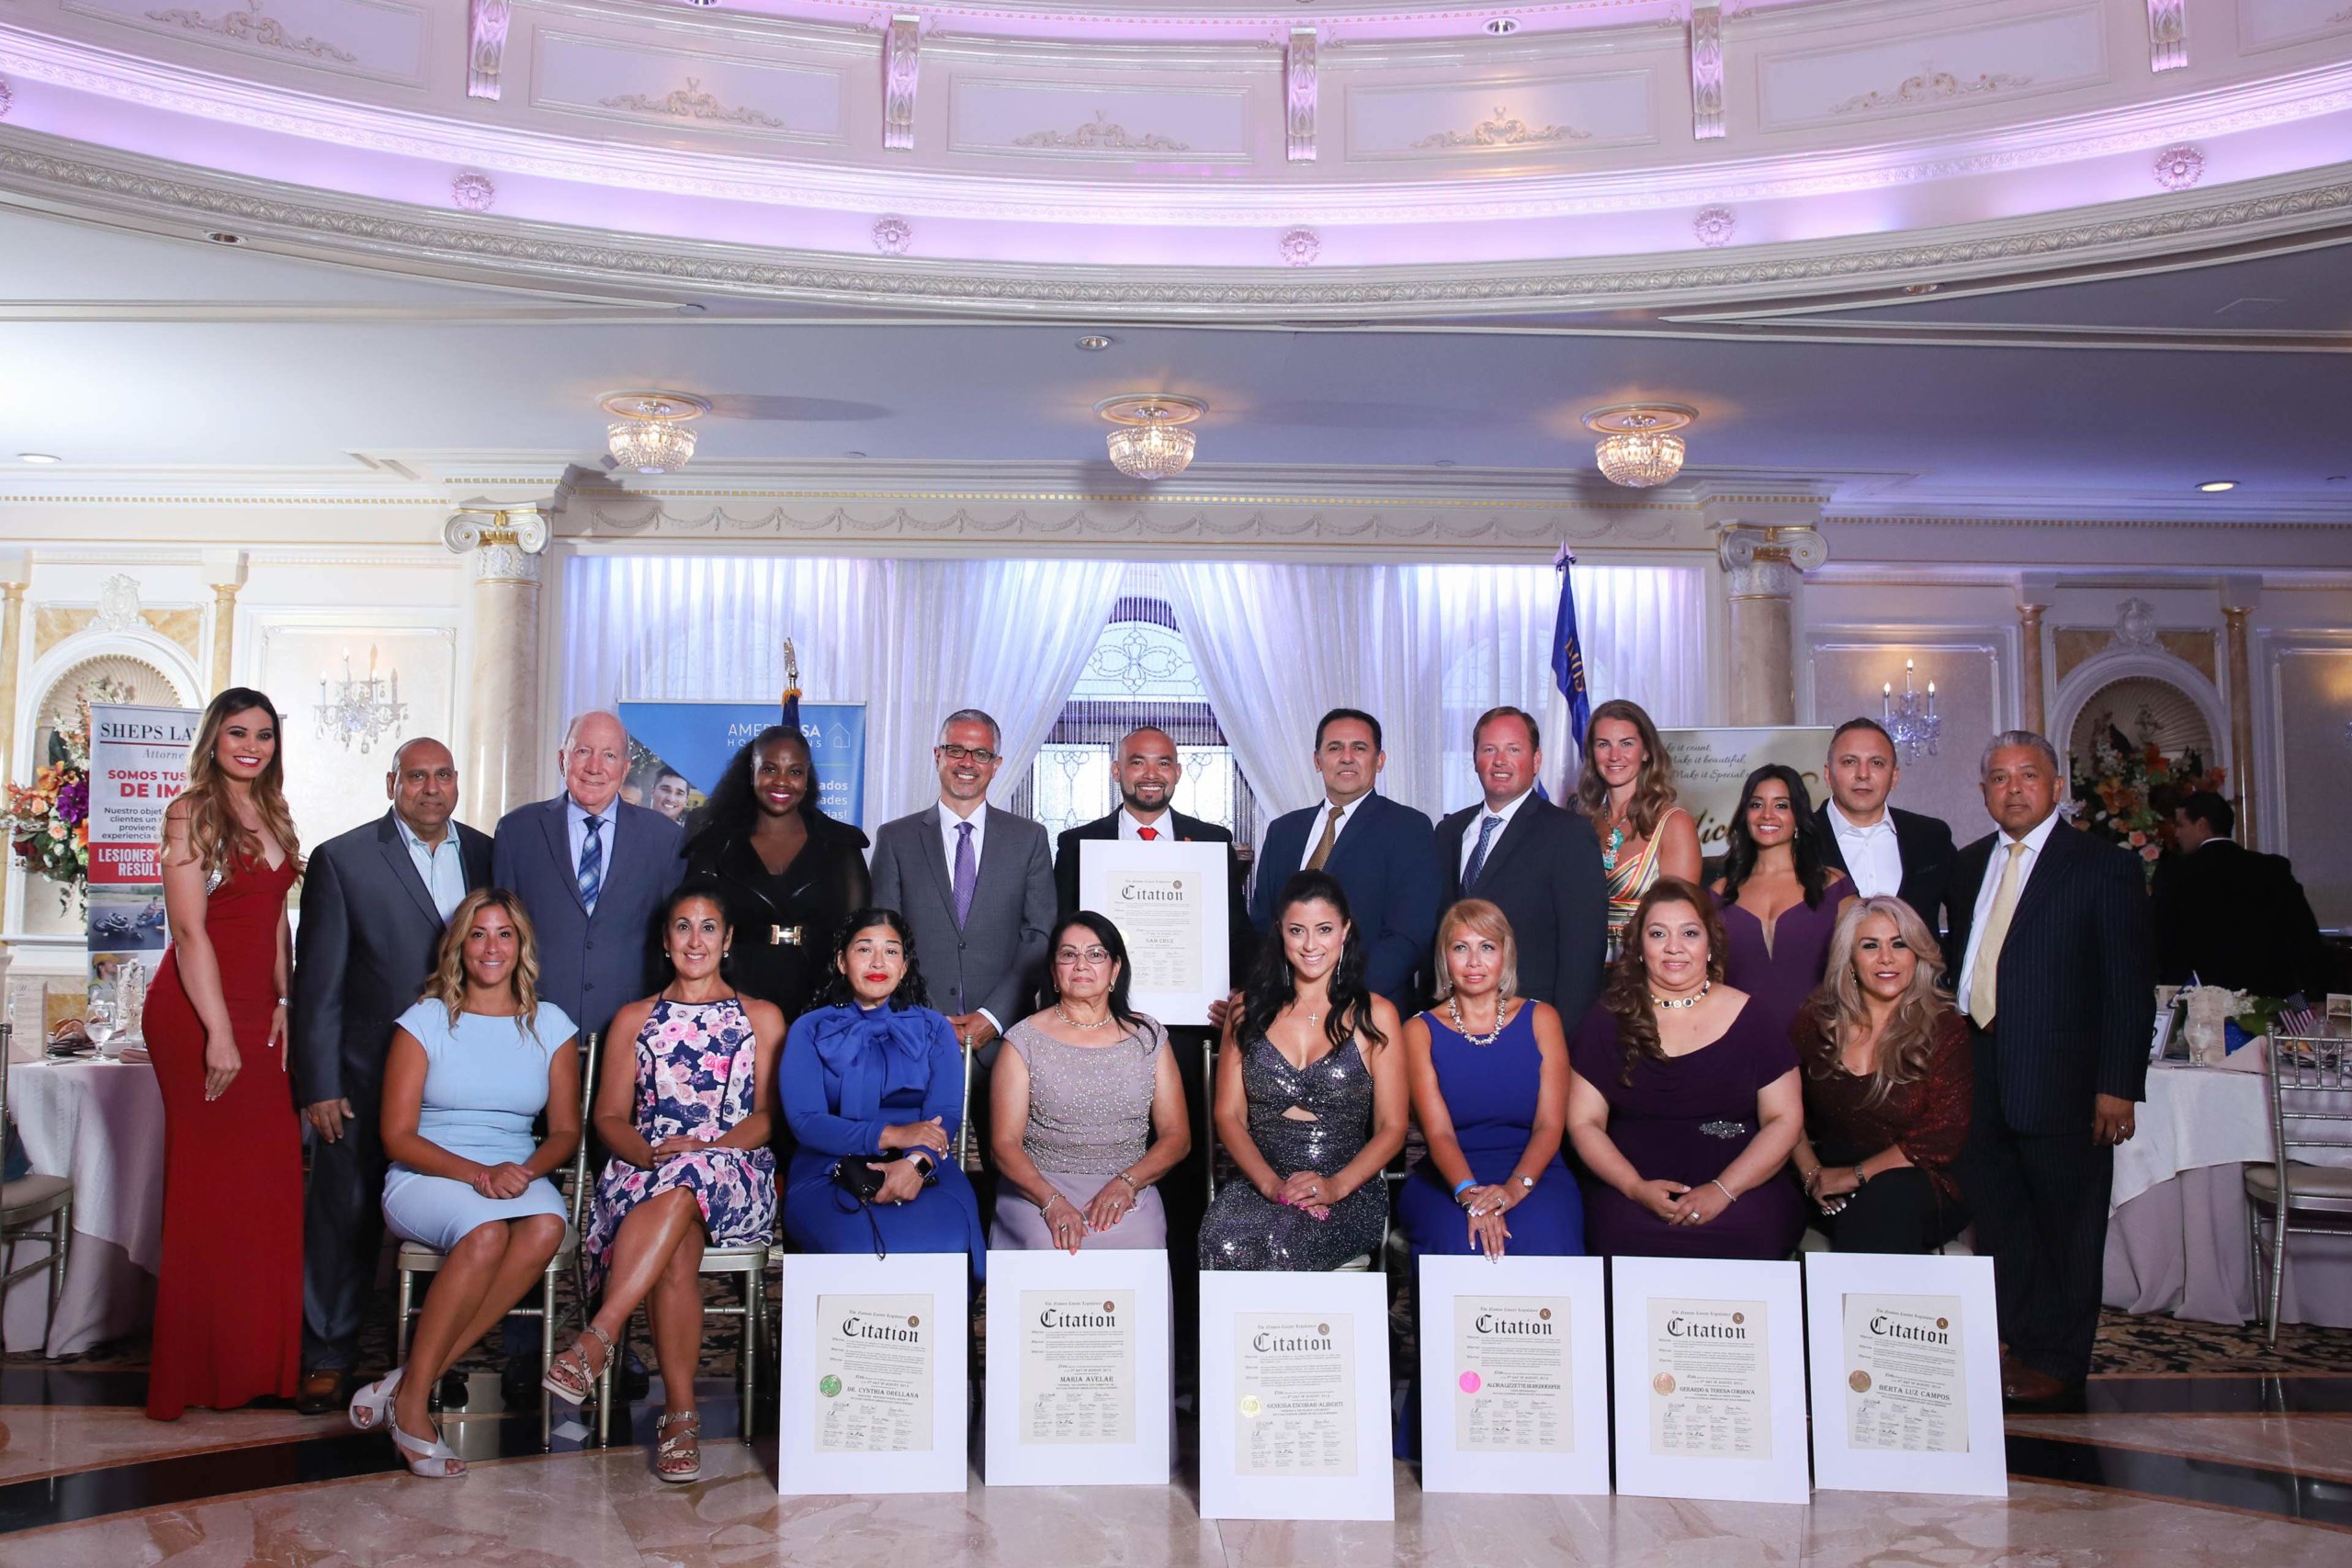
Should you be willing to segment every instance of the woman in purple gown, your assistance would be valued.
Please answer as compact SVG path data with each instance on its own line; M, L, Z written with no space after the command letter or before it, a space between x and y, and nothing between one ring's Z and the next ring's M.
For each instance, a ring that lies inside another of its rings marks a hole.
M1725 934L1724 981L1752 998L1750 1011L1785 1035L1824 977L1828 949L1840 912L1854 892L1844 873L1826 863L1819 829L1800 774L1783 764L1769 764L1754 770L1744 783L1742 809L1730 825L1722 875L1711 886Z
M1724 933L1713 904L1699 887L1664 877L1643 897L1601 1000L1582 1021L1571 1047L1569 1137L1590 1176L1585 1204L1586 1246L1594 1255L1781 1258L1793 1250L1804 1224L1799 1191L1785 1170L1804 1122L1796 1054L1785 1025L1764 1019L1755 998L1724 982Z

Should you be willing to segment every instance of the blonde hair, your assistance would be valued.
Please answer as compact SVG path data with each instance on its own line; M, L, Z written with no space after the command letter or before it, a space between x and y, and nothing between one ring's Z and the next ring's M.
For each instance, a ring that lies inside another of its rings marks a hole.
M1867 1028L1869 1017L1853 960L1861 924L1871 918L1885 917L1917 961L1914 975L1879 1040L1865 1105L1882 1104L1894 1090L1924 1077L1929 1065L1938 1024L1951 1004L1937 985L1944 959L1939 943L1912 908L1895 897L1882 895L1854 900L1840 915L1829 943L1824 980L1806 1005L1823 1046L1807 1065L1809 1077L1823 1078L1842 1068L1842 1042L1848 1030Z
M234 877L241 863L264 859L259 834L245 826L230 804L230 781L218 761L220 734L229 719L250 710L265 712L276 735L271 758L250 786L250 795L263 826L290 861L299 862L299 840L283 792L284 724L269 696L253 688L231 687L219 694L205 710L188 759L187 785L171 809L183 816L187 825L189 854L208 876Z
M1468 898L1455 902L1440 919L1433 949L1434 998L1441 1002L1449 998L1454 987L1446 960L1448 945L1456 931L1465 931L1494 942L1501 953L1498 999L1506 1000L1518 990L1517 942L1509 920L1498 905L1485 899Z
M420 999L439 1001L446 1007L451 1026L457 1025L470 981L463 965L466 937L485 908L496 908L506 915L516 930L518 953L508 982L523 1030L536 1039L537 986L539 972L535 932L518 895L501 888L482 888L469 894L452 913L445 928L435 969L423 988Z
M1635 836L1645 840L1654 835L1668 811L1679 803L1672 758L1663 744L1654 721L1639 705L1624 699L1611 699L1596 706L1586 728L1576 795L1584 815L1597 823L1606 822L1609 789L1600 777L1590 743L1594 728L1603 720L1614 720L1633 725L1645 754L1634 788L1626 818Z

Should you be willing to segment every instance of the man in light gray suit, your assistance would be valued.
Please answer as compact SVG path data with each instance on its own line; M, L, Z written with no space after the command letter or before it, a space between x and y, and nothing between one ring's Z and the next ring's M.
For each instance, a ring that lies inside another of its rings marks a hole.
M876 906L897 909L908 919L934 1007L949 1014L959 1036L980 1047L983 1065L993 1063L1001 1032L1025 1015L1042 972L1057 904L1051 854L1045 829L1035 821L988 806L985 794L1001 763L1001 731L989 714L964 708L947 717L933 753L942 788L937 804L880 827L871 859L873 895Z

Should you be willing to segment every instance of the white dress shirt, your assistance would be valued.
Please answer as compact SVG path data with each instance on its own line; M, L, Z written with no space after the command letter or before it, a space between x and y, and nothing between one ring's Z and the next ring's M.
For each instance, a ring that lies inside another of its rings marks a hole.
M1501 819L1487 845L1489 857L1505 834L1515 813L1534 792L1532 787L1498 808L1481 806L1479 812L1465 824L1457 871L1465 874L1484 827L1485 818L1491 816Z
M1899 896L1903 876L1899 842L1891 812L1883 810L1879 821L1866 828L1853 824L1833 800L1828 808L1834 834L1854 887L1860 897Z
M961 818L944 799L938 805L938 816L945 865L952 891L954 870L957 855L960 826L967 822L973 830L970 836L976 871L984 850L988 807L984 800L976 804L969 817Z
M1971 993L1972 974L1985 927L1995 904L2010 841L2023 842L2025 852L2018 857L2017 894L2019 900L2052 830L2059 825L2059 814L2054 810L2039 825L2028 832L2021 840L2012 840L2004 834L1997 839L1973 908L1967 949L1959 974L1955 993L1964 1010Z
M589 810L567 793L564 799L571 871L576 881L586 840ZM609 878L613 863L619 800L617 795L595 814L601 820L598 837L603 854L603 875Z
M454 826L445 825L443 840L437 847L428 847L395 811L393 819L412 861L445 925L466 895L465 875L458 837Z
M1170 842L1177 839L1172 809L1164 810L1157 820L1147 824L1136 819L1124 803L1117 815L1118 837L1124 841ZM1139 830L1148 826L1157 830L1155 840L1143 840Z

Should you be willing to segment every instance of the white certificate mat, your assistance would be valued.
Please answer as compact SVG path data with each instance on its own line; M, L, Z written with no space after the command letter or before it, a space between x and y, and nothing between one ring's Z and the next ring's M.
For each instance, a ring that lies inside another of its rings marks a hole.
M1394 1473L1391 1455L1385 1281L1380 1273L1203 1272L1200 1277L1200 1385L1201 1514L1203 1517L1388 1520L1394 1517Z
M1798 1266L1794 1262L1620 1257L1611 1262L1611 1317L1617 1490L1629 1495L1804 1505L1809 1497L1805 1432L1804 1344Z
M2007 1496L2007 1477L1994 1266L1988 1257L1813 1253L1804 1257L1816 1484L1825 1489Z
M1058 1250L989 1252L985 1475L988 1485L1165 1485L1170 1481L1170 1280L1164 1250L1082 1249L1076 1256Z
M1118 926L1127 951L1132 1007L1168 1024L1207 1024L1209 1004L1228 997L1229 845L1220 841L1088 840L1080 841L1080 907L1106 916Z
M899 1254L882 1260L865 1254L789 1255L783 1260L780 1376L779 1490L784 1495L959 1492L967 1490L968 1259L956 1254Z
M1605 1287L1602 1260L1592 1258L1423 1256L1419 1265L1420 1314L1421 1481L1423 1491L1506 1494L1606 1495L1610 1490Z

